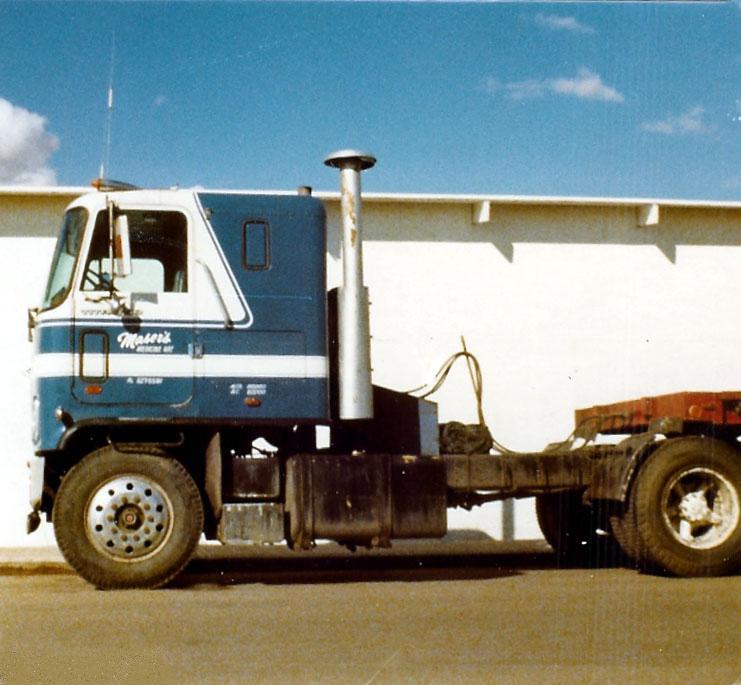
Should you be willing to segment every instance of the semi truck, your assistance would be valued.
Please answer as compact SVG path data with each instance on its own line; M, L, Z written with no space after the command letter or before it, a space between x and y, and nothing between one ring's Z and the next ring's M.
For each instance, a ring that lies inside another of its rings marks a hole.
M42 303L29 311L29 336L34 342L33 385L34 453L30 461L31 503L27 532L50 520L63 557L85 579L99 588L155 588L167 583L185 567L202 537L228 545L285 543L300 552L325 539L350 547L382 548L399 539L443 537L447 531L447 510L511 498L534 497L540 528L562 562L575 563L602 549L617 550L640 569L684 576L729 574L741 564L741 458L741 392L680 393L576 411L573 435L532 454L497 450L479 410L479 425L439 424L436 404L424 397L372 385L368 294L363 280L361 174L377 161L371 154L343 149L327 157L325 164L339 170L342 222L342 285L328 291L326 276L326 218L324 204L303 186L294 194L266 194L177 189L151 190L100 180L93 191L71 202L64 215ZM479 372L472 354L463 350L473 380Z

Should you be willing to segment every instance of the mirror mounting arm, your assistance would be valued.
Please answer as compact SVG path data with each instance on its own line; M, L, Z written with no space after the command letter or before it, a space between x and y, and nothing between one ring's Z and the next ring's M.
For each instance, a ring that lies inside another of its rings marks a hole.
M108 306L112 315L125 317L134 314L133 308L129 305L127 296L114 289L110 292L104 295L97 297L86 296L85 301L97 304L104 303Z
M37 320L40 309L38 308L29 308L28 311L27 321L28 333L28 341L33 343L33 332L37 324Z

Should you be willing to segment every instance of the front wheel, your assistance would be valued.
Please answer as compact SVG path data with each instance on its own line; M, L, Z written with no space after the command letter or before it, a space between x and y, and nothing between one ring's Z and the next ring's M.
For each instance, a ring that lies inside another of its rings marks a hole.
M741 562L741 461L737 450L719 440L692 437L668 440L651 455L641 468L629 497L627 515L633 522L646 565L679 576L716 576L732 572Z
M55 534L61 551L68 563L86 580L101 589L128 588L153 588L163 585L181 571L192 555L203 528L203 506L198 488L185 468L178 461L144 453L119 452L110 446L90 454L71 469L63 479L54 504L53 519Z

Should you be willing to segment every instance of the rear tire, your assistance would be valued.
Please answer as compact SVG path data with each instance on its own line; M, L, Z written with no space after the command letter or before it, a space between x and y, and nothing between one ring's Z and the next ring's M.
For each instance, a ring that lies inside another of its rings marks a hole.
M608 512L603 503L595 503L591 506L583 503L581 492L569 491L544 494L536 496L536 512L539 525L546 540L556 552L559 565L596 567L601 566L612 566L623 561L621 552L610 534Z
M628 522L634 521L636 535L637 561L643 567L685 577L725 575L734 571L741 563L741 464L738 451L725 443L709 438L692 437L667 440L650 456L640 469L629 497L626 515Z
M635 563L639 563L639 560L643 557L638 536L637 529L633 521L628 516L626 509L622 509L612 513L609 518L610 528L615 539L625 556Z
M54 531L61 551L68 563L87 581L101 589L130 588L154 588L165 584L181 571L192 555L203 529L204 514L199 490L187 470L178 461L145 453L119 452L110 446L90 454L73 467L64 477L56 497L53 512Z

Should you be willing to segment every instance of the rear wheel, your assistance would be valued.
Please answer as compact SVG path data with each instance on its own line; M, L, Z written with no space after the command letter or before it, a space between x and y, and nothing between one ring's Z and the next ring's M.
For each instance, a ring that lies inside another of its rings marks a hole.
M623 507L610 515L609 520L612 533L616 541L625 555L634 562L638 562L643 556L635 524L628 516L627 512Z
M622 555L610 534L608 518L608 510L599 503L588 505L583 502L581 492L569 491L536 495L536 512L539 525L546 540L556 553L560 565L596 566L613 565L622 561Z
M626 515L635 525L639 563L679 576L710 576L728 574L741 564L741 461L737 450L719 440L692 437L668 440L650 456L641 468L629 497Z
M90 454L69 471L63 479L54 504L53 521L58 544L65 558L80 575L95 586L103 589L124 588L153 588L163 585L179 573L191 557L203 528L203 509L199 491L191 476L181 464L171 459L144 453L118 452L110 446Z

